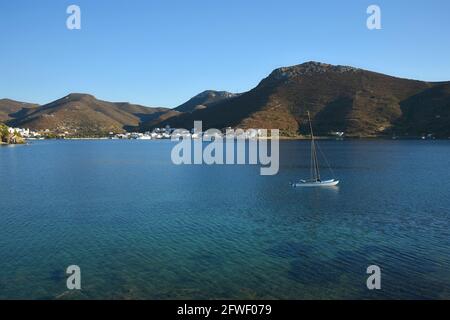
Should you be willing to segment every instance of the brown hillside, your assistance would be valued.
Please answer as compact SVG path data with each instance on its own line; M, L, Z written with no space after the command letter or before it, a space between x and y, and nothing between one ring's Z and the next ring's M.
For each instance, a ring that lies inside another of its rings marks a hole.
M15 118L23 115L31 111L39 105L36 104L26 103L13 100L9 99L0 99L0 122L6 122Z
M14 119L8 122L9 125L29 128L37 130L49 129L58 132L65 132L76 133L81 135L98 134L103 134L110 131L119 132L138 127L142 121L150 121L152 118L157 117L168 110L164 108L148 108L143 106L126 103L114 103L96 99L94 96L85 94L70 94L70 95L35 109L22 117Z
M167 124L176 127L192 128L194 120L203 120L205 128L209 127L222 128L228 126L247 128L279 128L284 135L295 135L305 131L306 110L311 112L316 130L320 134L326 134L332 131L344 131L349 136L369 136L389 134L396 132L404 134L415 134L424 131L441 135L446 135L450 126L447 115L450 108L448 87L450 83L432 83L398 78L360 69L344 66L336 66L314 62L275 70L255 88L237 97L219 102L214 107L176 115L153 125L160 126Z

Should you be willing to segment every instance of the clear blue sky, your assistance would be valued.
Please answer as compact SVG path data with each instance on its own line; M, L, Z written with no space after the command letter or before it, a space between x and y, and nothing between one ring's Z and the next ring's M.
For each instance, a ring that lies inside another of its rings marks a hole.
M206 89L212 89L242 92L252 88L275 68L313 60L335 64L345 64L403 77L425 80L450 80L450 0L414 0L317 0L313 1L289 0L266 1L262 0L61 0L1 0L0 5L0 96L28 102L46 103L72 92L87 92L105 100L126 101L152 106L175 106ZM366 9L371 4L378 4L382 11L382 30L369 31L366 27ZM71 31L66 28L66 10L69 4L80 5L82 13L82 29Z

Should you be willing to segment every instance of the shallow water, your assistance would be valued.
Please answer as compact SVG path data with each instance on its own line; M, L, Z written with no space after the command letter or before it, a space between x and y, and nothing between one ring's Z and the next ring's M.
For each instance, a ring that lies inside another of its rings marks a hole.
M36 141L29 146L0 147L0 298L51 299L168 299L273 298L277 299L424 298L450 298L450 141L322 141L321 147L333 165L335 174L342 182L338 188L306 189L289 187L289 181L309 176L309 142L283 140L280 145L280 173L275 176L259 176L259 166L174 166L169 158L173 143L169 141ZM78 264L82 271L82 292L67 292L65 267ZM366 268L374 263L382 268L382 291L369 291L366 287Z

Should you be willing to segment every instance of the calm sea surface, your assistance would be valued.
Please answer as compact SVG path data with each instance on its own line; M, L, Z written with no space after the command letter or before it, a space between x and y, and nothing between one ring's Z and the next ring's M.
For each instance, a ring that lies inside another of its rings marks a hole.
M322 141L321 145L341 182L337 189L292 189L288 182L309 176L309 143L298 141L280 142L280 173L275 176L259 176L259 166L176 166L171 163L170 153L174 143L167 141L40 141L29 146L0 147L0 298L51 299L218 299L237 298L241 299L378 298L450 298L450 141ZM82 292L67 292L65 268L72 264L80 265L82 274ZM369 291L366 287L366 268L374 263L382 268L382 291Z

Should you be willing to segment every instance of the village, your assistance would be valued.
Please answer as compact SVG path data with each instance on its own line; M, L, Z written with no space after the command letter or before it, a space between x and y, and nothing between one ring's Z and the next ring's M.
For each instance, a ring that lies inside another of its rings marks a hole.
M190 130L182 129L175 129L168 126L161 128L156 128L152 131L140 132L124 132L118 133L114 132L110 132L102 136L80 136L66 131L62 133L53 131L49 129L37 130L32 130L28 128L15 128L2 125L3 139L0 138L5 144L19 144L24 143L28 140L62 139L69 140L96 139L129 140L152 140L189 138L194 139L236 138L237 137L247 139L262 139L267 138L267 131L260 129L250 129L246 130L240 129L235 129L228 127L221 130L214 129L205 131L199 126Z

